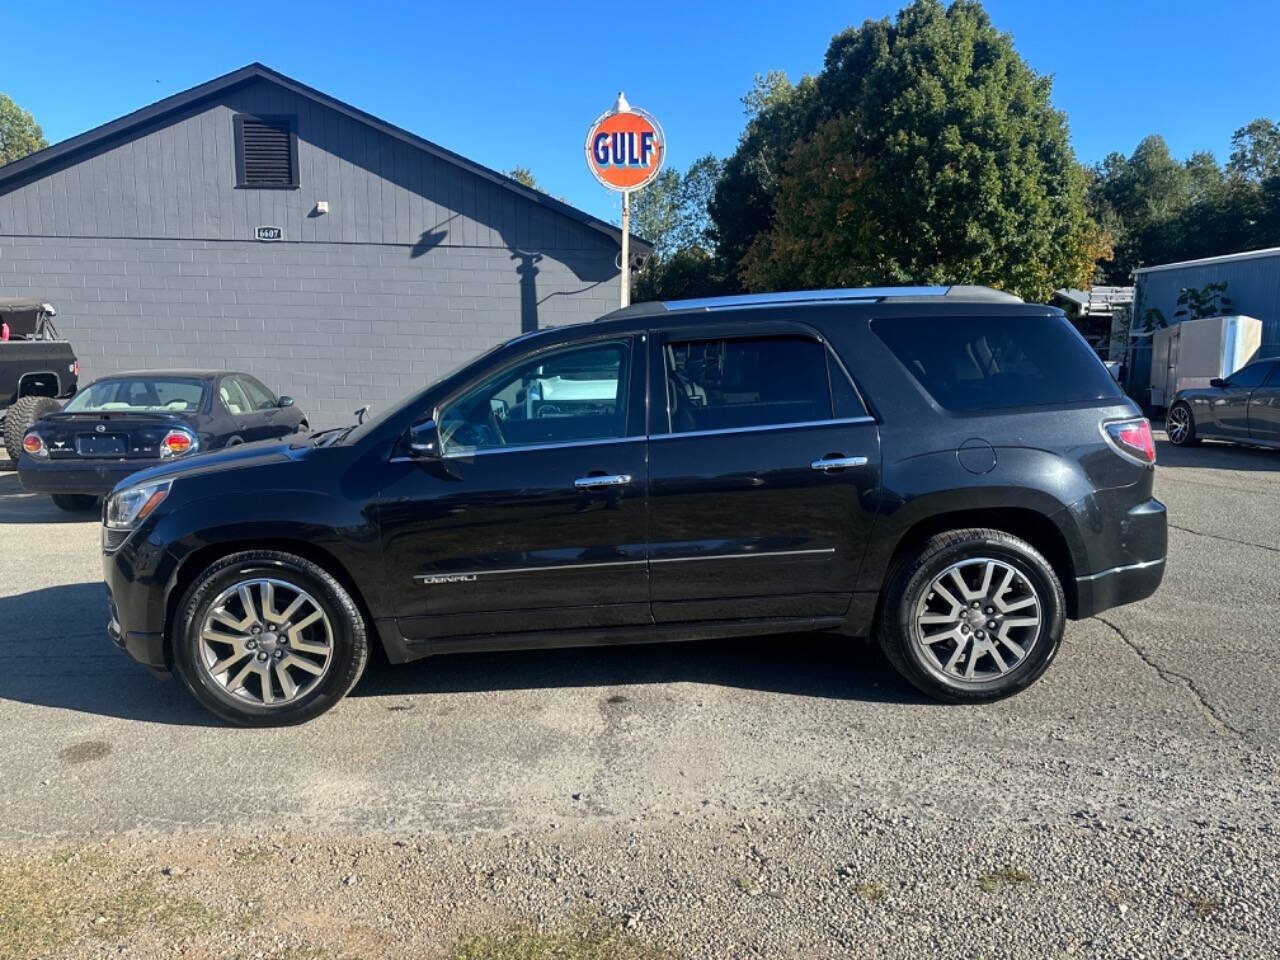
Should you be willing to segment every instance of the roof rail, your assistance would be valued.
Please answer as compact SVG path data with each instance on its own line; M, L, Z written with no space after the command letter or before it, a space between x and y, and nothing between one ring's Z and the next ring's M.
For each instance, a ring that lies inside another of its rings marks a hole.
M711 311L742 308L759 308L783 304L844 302L849 303L894 302L926 302L1023 303L1022 299L1013 294L985 286L953 285L949 286L895 286L776 292L641 303L606 314L601 320L641 316L680 311Z

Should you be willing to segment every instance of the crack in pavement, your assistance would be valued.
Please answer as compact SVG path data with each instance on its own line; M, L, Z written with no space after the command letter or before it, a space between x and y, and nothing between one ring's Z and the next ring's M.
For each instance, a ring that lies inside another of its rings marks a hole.
M1117 634L1132 651L1165 682L1175 686L1181 684L1186 688L1205 716L1217 727L1232 734L1242 743L1248 744L1245 732L1224 718L1216 707L1211 704L1203 692L1190 677L1164 667L1158 663L1118 625L1100 616L1095 616L1094 619L1108 627Z
M1280 547L1253 542L1200 531L1174 524L1168 523L1169 528L1197 536L1205 537L1254 548L1280 553Z

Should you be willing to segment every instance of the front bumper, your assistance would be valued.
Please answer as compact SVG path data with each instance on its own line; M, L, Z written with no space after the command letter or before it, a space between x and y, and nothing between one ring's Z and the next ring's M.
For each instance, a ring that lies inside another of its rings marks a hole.
M157 461L141 460L110 460L102 462L83 460L39 460L23 453L19 460L18 471L21 484L27 491L45 494L78 494L105 496L122 480L137 472L157 465Z
M138 662L157 672L167 673L169 669L164 640L165 591L163 578L148 569L152 565L128 545L113 553L103 553L104 578L108 595L110 618L107 631L113 643Z

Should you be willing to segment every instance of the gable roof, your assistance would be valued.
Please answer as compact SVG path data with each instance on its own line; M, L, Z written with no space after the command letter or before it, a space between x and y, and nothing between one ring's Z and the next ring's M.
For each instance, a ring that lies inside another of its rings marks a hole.
M523 198L592 228L620 243L622 235L620 228L539 191L528 188L511 178L293 79L255 61L237 70L161 100L146 107L0 167L0 193L15 181L26 182L46 167L93 149L104 142L123 137L133 131L220 95L228 90L255 80L265 80L463 169L469 173L498 185ZM652 244L632 233L631 240L643 252L652 252Z

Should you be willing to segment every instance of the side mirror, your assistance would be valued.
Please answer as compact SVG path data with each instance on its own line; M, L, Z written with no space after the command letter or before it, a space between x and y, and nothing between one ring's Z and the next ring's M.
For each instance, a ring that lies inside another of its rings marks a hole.
M410 427L408 437L408 445L410 453L415 459L435 461L441 459L442 455L439 431L433 418L416 423Z
M295 401L292 397L286 396L281 396L278 398L277 407L284 408L292 407Z
M1216 377L1210 380L1209 383L1210 387L1215 388L1224 388L1229 385L1227 379Z

